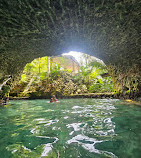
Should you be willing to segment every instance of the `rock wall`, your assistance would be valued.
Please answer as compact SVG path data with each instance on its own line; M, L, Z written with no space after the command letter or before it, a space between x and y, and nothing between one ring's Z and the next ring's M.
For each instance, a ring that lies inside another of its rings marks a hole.
M141 97L141 67L139 66L135 66L131 68L122 70L122 66L121 68L114 66L109 66L108 68L109 72L111 75L113 79L114 89L115 87L115 92L122 97L126 96L126 98L136 98Z
M119 91L123 90L126 86L129 90L132 89L140 92L140 81L140 69L137 69L139 72L127 73L139 67L140 67L141 60L140 45L140 26L139 22L141 18L140 9L140 1L136 0L117 0L119 1L110 0L106 1L102 0L97 0L93 1L89 0L85 1L79 0L62 0L58 1L48 0L34 0L30 1L24 0L3 0L0 5L0 79L6 75L16 75L23 70L23 67L37 57L58 55L65 52L72 51L80 51L97 57L104 61L106 65L116 67L115 71L113 71L115 80L115 84L120 85ZM137 84L138 82L138 86L134 86Z

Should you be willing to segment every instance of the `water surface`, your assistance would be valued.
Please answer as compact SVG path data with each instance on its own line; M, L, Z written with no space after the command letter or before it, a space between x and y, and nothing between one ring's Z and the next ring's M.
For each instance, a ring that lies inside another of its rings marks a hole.
M141 158L141 107L132 104L128 104L124 101L113 99L63 99L58 103L49 103L49 100L32 100L10 101L10 105L0 108L0 158L38 158L42 157L55 158L125 158Z

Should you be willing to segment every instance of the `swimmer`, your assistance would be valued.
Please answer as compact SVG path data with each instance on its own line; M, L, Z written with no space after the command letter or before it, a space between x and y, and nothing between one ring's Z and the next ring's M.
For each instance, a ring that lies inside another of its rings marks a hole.
M50 100L50 102L59 102L55 95L54 94Z

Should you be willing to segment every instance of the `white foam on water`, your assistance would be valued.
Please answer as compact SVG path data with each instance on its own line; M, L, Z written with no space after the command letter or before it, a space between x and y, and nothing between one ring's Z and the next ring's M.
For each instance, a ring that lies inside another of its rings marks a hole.
M43 156L47 156L50 151L51 151L53 147L52 144L49 143L44 146L44 150L41 155L41 158Z
M76 143L77 143L82 146L82 147L90 152L100 153L99 150L95 149L94 145L95 143L99 143L103 141L97 141L96 139L87 137L88 136L83 135L79 134L81 135L78 135L67 141L67 144Z
M11 152L14 153L18 150L16 149L15 149Z
M81 129L80 126L82 123L74 123L66 125L67 127L68 128L73 127L74 131L79 131Z
M66 119L70 117L66 116L63 118Z
M41 121L46 119L43 118L38 118L40 119L35 119L35 121Z
M71 133L68 134L71 135L75 132L73 130Z
M82 108L84 107L77 106L73 106L72 109L75 109Z
M34 134L35 132L36 134L36 131L37 127L30 130L30 132Z
M70 113L81 113L92 112L94 110L90 108L92 107L89 105L85 107L83 107L75 106L71 108L75 110Z
M49 139L55 138L56 139L53 143L49 143L45 144L43 149L44 149L41 155L41 157L46 156L48 156L49 152L53 149L53 145L52 144L56 143L59 139L55 137L39 136L36 137L46 138L50 138Z
M48 123L43 126L50 126L50 125L58 122L60 120L51 120L47 121Z
M67 141L66 143L69 144L73 143L77 143L83 147L84 149L89 151L90 152L96 153L99 154L104 154L105 153L113 157L113 158L117 158L116 154L115 156L112 152L102 151L94 148L96 147L94 146L96 143L100 143L104 141L97 141L97 140L93 138L89 138L88 136L83 135L79 134L81 135L78 135Z

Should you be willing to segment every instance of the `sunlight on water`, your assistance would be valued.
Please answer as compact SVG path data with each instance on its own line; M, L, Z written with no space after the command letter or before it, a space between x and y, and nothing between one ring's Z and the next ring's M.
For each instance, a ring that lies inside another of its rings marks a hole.
M113 99L67 99L63 100L60 100L60 103L51 103L47 100L32 100L10 101L11 105L7 107L1 107L0 112L0 153L2 158L13 158L17 157L22 158L22 157L35 158L43 157L56 158L60 157L61 158L94 158L105 158L122 158L130 157L141 158L141 153L140 144L141 134L140 130L141 128L141 107L136 106L132 104L128 105L124 101Z

